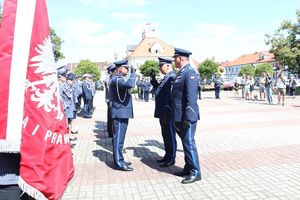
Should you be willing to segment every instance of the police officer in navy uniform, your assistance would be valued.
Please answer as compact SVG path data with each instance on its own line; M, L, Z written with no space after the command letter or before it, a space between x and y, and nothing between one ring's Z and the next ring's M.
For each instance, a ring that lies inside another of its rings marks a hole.
M69 131L69 139L71 140L75 140L76 138L71 134L72 132L72 126L71 128L72 119L76 118L76 111L74 97L72 87L67 81L67 68L66 66L62 66L57 69L57 75L59 79L59 83L60 99L61 99L65 114L67 122L67 126Z
M122 60L114 63L116 67L117 72L115 76L113 76L110 82L109 87L109 91L111 107L111 115L113 123L113 158L116 169L123 171L131 171L134 169L129 166L131 163L125 162L122 153L124 142L128 124L129 118L133 118L132 95L131 97L130 89L134 88L136 80L136 75L134 71L132 71L128 79L125 78L128 74L129 71L128 60Z
M199 109L197 103L197 97L198 77L195 70L190 66L189 61L189 57L192 53L188 51L183 49L175 48L174 59L176 68L179 69L175 80L171 90L172 103L172 107L173 115L175 123L175 129L179 136L182 141L184 151L185 165L183 170L173 173L176 175L185 177L181 183L186 184L201 180L201 174L197 150L194 138L196 130L197 122L200 119L199 114Z
M92 75L88 74L86 74L83 76L84 80L82 84L82 94L84 102L83 110L84 114L84 118L91 118L92 116L91 111L90 113L90 108L92 104L93 96L93 90L91 81Z
M215 73L213 77L213 80L212 80L214 83L215 93L215 97L216 99L220 99L220 95L221 87L223 83L223 81L221 77L220 78L220 74L216 73Z
M200 74L197 74L199 79L198 82L198 97L201 101L202 97L201 95L202 85L202 80Z
M95 84L95 82L93 82L93 75L91 74L90 73L88 78L90 79L88 79L90 83L92 92L92 99L90 104L89 105L89 111L92 115L92 111L94 107L93 101L94 103L94 97L96 93Z
M72 105L74 105L73 108L73 115L69 115L72 117L68 118L69 122L69 130L71 133L72 134L78 134L78 131L72 131L72 123L75 118L76 120L76 105L78 102L78 96L80 91L79 91L78 87L79 86L74 83L76 77L74 73L72 72L68 72L67 75L67 82L72 91Z
M113 64L108 67L107 68L107 73L108 73L106 78L104 82L105 90L105 100L107 104L107 129L108 135L111 139L113 136L113 130L111 114L111 105L109 97L109 87L110 81L115 74L115 72L116 66Z
M142 81L140 77L138 75L137 79L136 84L138 92L138 99L141 100L142 100L142 94L141 83Z
M143 97L144 101L147 102L149 101L149 94L151 87L150 81L149 83L146 79L147 78L145 78L142 84L143 92L144 96Z
M80 75L76 75L75 77L74 86L76 89L76 95L77 99L76 104L76 109L78 112L81 108L82 91L82 81L80 80L81 76Z
M161 167L167 167L175 164L176 150L177 146L176 139L176 135L175 131L174 122L172 118L171 99L171 87L175 79L176 75L172 70L172 64L173 60L159 57L159 64L160 70L164 77L160 83L155 79L155 74L151 74L151 83L155 91L155 108L154 117L159 119L164 144L165 154L162 159L157 160Z

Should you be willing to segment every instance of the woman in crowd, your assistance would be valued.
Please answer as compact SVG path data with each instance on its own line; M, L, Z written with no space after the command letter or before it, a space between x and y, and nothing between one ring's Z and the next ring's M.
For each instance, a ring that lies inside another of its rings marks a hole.
M275 84L276 87L278 92L278 105L280 105L280 103L283 107L284 106L285 100L285 92L287 80L286 79L283 72L281 71L280 71L278 76L277 77ZM282 105L281 103L282 101Z

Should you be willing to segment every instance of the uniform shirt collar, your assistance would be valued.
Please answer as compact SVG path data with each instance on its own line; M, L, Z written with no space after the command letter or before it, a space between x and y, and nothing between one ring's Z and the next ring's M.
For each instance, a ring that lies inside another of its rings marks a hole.
M187 67L189 64L188 62L187 64L186 64L180 68L180 71L179 69L178 73L182 73Z

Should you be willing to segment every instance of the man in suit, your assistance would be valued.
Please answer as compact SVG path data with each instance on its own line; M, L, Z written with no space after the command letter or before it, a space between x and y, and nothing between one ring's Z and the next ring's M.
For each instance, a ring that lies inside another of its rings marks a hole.
M195 70L190 66L189 61L189 57L192 53L188 51L183 49L175 48L174 59L176 68L179 69L173 85L171 90L172 104L172 113L174 118L175 124L175 129L182 141L184 151L185 165L183 170L178 172L173 173L176 175L185 177L181 183L186 184L201 180L201 175L199 162L197 150L194 138L196 130L197 122L200 119L199 114L199 109L197 103L197 97L198 77Z
M84 103L83 110L84 114L84 118L91 118L92 116L91 111L90 113L90 108L92 104L93 96L93 90L91 81L92 75L88 74L86 74L83 76L84 80L82 84L82 92Z
M125 162L122 153L126 133L128 124L129 118L133 118L132 95L131 97L130 89L134 88L136 80L136 75L134 71L131 72L129 79L124 78L128 75L129 70L128 61L126 60L122 60L114 63L116 67L117 72L115 76L113 76L110 82L109 87L109 92L111 107L111 114L113 126L113 156L114 164L117 170L126 171L131 171L134 169L129 166L131 163Z
M151 74L151 83L155 91L155 108L154 117L159 119L164 144L165 154L162 159L157 160L158 163L160 163L160 167L167 167L175 164L176 150L177 146L176 139L176 135L175 131L174 122L172 119L171 98L171 87L175 79L176 75L172 69L172 64L173 60L159 57L159 64L160 70L164 77L160 83L155 79L155 74Z

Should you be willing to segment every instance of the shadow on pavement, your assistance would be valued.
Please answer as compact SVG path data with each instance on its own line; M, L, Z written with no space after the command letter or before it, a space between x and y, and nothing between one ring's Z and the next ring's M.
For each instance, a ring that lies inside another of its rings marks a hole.
M114 169L113 157L112 153L109 152L104 150L93 150L92 153L93 151L93 156L98 158L100 161L104 163L109 167L113 169Z
M77 111L76 115L79 117L84 118L84 115L83 108L81 108ZM96 109L96 107L93 107L90 112L91 114L92 116L93 114Z
M96 139L93 141L97 143L96 144L109 151L112 152L112 138L109 137L107 132L106 127L107 123L103 121L95 121L96 125L95 124L95 129L93 131L95 135Z
M109 167L113 169L114 169L113 157L112 152L112 138L110 138L109 139L108 134L106 129L107 123L103 121L95 121L95 128L93 131L95 135L95 138L94 143L95 141L97 145L103 148L103 150L101 149L97 150L93 150L93 156L98 158L99 160L103 162Z
M103 121L95 121L95 129L92 131L96 134L94 135L99 139L104 139L109 138L108 136L107 127L107 123Z
M159 164L155 161L160 158L161 158L158 153L154 152L152 152L149 148L143 147L146 146L152 146L154 145L148 143L151 141L151 143L160 144L162 144L157 141L153 140L147 140L146 141L148 144L138 144L142 147L128 147L124 149L133 150L133 155L138 158L140 158L140 161L144 164L151 168L160 172L162 172L172 174L175 172L173 171L178 171L182 170L182 169L176 166L164 167L163 168L159 166Z
M164 144L156 140L145 140L146 143L144 144L138 144L141 146L154 146L163 150L164 150Z
M164 150L164 145L163 143L156 140L146 140L144 141L148 143L144 144L140 144L140 146L154 146L163 150ZM176 150L179 152L183 152L183 150L179 149Z

